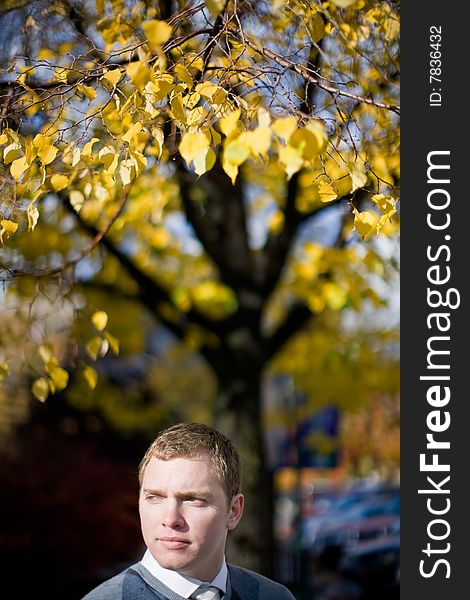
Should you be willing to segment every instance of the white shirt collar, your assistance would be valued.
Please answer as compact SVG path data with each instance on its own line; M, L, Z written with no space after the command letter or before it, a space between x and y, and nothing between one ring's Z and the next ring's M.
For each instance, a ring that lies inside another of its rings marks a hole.
M224 594L226 593L228 569L224 558L221 568L217 574L211 582L204 582L195 578L189 577L181 574L176 571L164 568L158 563L148 549L147 549L140 563L154 576L169 588L181 596L187 598L203 583L212 585L220 589Z

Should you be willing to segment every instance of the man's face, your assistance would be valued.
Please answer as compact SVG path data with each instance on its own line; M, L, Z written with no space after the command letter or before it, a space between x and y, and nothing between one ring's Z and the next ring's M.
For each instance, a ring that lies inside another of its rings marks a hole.
M234 529L240 520L243 509L243 496L239 494L233 498L228 506L223 487L216 474L212 461L207 453L202 453L195 458L182 457L169 460L151 459L145 471L140 493L139 508L143 538L153 556L161 566L209 582L217 573L222 563L228 531Z

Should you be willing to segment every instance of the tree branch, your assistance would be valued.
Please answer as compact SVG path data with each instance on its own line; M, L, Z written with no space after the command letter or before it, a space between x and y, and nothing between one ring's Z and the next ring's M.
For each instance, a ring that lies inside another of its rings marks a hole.
M298 302L292 305L284 321L273 334L264 340L264 351L263 355L266 363L285 345L287 341L303 328L314 315L305 304Z
M262 251L261 258L263 278L262 282L263 292L268 296L277 284L279 280L284 267L299 225L301 221L301 215L296 208L296 202L298 191L298 184L300 173L296 172L290 179L287 186L287 195L285 207L283 211L284 217L284 222L282 230L278 234L269 236Z
M400 107L396 105L392 105L377 101L372 98L366 97L333 87L324 83L317 77L310 72L303 66L296 63L285 58L265 47L261 49L250 41L245 35L245 42L251 49L268 58L275 61L279 65L300 75L309 82L314 84L320 88L336 97L345 97L361 103L371 105L382 109L389 110L400 115Z
M194 78L194 82L199 82L204 74L206 70L211 55L221 33L224 27L224 16L228 5L231 0L225 0L224 6L221 11L218 15L215 21L211 32L209 35L209 41L204 51L203 58L203 65L201 69L195 74Z
M179 181L181 198L186 217L193 228L200 242L218 270L222 281L236 291L241 287L251 287L252 282L249 276L249 266L251 262L251 256L246 229L246 217L243 203L241 177L239 177L234 187L227 187L228 178L220 170L220 165L215 165L213 170L207 174L204 180L192 181L192 176L185 168L182 159L178 155L177 159L177 173ZM197 184L206 191L207 197L205 204L197 205L191 198L192 184ZM216 179L215 192L211 186L212 182ZM221 190L226 190L227 194L222 194Z
M32 272L21 269L1 265L1 268L5 270L9 273L9 277L0 276L0 281L5 281L22 276L29 275L38 278L48 277L60 274L69 268L74 266L90 254L103 240L105 236L122 212L129 195L130 187L126 186L121 195L118 201L117 207L109 222L99 230L94 229L93 234L93 238L89 244L73 258L56 267L47 268ZM69 199L64 197L64 203L68 205Z
M157 314L158 318L167 320L164 316L160 304L164 304L169 305L177 316L175 325L180 333L176 334L183 339L186 334L190 324L198 325L206 329L216 335L219 335L219 331L218 322L211 320L197 310L193 308L184 313L180 311L174 303L168 291L156 281L139 268L132 260L132 259L117 247L109 237L101 236L101 245L113 256L114 256L138 286L141 300L148 299L148 308L152 311ZM78 220L82 228L91 235L95 236L97 231L95 227L80 218L67 199L63 202L67 208Z

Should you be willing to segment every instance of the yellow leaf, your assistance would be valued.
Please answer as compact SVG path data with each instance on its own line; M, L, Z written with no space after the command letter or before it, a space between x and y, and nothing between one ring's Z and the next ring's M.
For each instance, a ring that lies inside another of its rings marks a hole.
M380 210L383 215L392 216L396 213L396 199L389 195L379 194L375 194L371 199L376 205Z
M37 154L42 164L45 165L49 164L54 161L58 152L58 148L53 145L50 137L46 136L42 134L37 134L33 141L34 146L37 150Z
M152 120L159 115L161 111L156 105L156 101L155 96L152 91L152 83L150 82L146 84L145 89L143 93L143 97L145 101L145 113L146 111Z
M154 142L157 148L157 158L160 158L163 150L164 136L163 132L160 128L154 127L151 132L154 140Z
M271 129L268 127L264 127L260 126L250 133L247 142L250 148L255 155L262 155L263 157L267 157L271 142Z
M106 171L111 175L113 175L117 167L119 158L114 149L110 146L105 146L99 153L99 158L100 162L104 165Z
M98 375L96 370L92 367L87 365L83 370L83 376L90 389L94 390L96 387L98 380Z
M56 366L58 363L58 361L55 357L51 347L49 344L42 344L38 349L38 353L43 363L48 364L54 363Z
M217 85L216 85L211 82L207 81L205 82L199 83L196 87L196 91L201 94L204 98L211 99L217 93L218 89L219 89Z
M10 139L15 142L20 143L20 137L18 133L11 129L9 128L7 128L3 131L5 132L1 135L6 135L8 139Z
M32 392L35 398L41 402L45 402L49 394L50 389L48 380L44 377L40 377L33 382L32 387Z
M289 145L287 146L282 146L279 150L279 160L285 167L285 169L288 179L290 179L294 173L298 172L302 168L303 164L302 153L302 148L297 148Z
M132 178L132 169L134 165L132 160L125 160L120 163L118 171L123 185L126 186L131 182Z
M227 96L227 91L219 86L216 85L208 81L196 85L196 91L202 96L208 100L210 100L213 105L218 105L223 103Z
M96 336L87 342L85 348L87 353L92 359L96 361L99 356L104 356L108 350L109 344L106 340L103 340L100 336Z
M48 165L54 161L58 152L58 148L52 145L45 147L40 151L38 151L38 156L43 165Z
M186 133L181 140L179 147L179 152L188 165L193 159L207 149L211 141L210 135L207 133L199 132L197 133Z
M75 147L72 151L72 157L71 166L73 167L77 165L80 161L81 157L81 152L79 147Z
M121 78L122 74L119 68L114 68L116 69L109 70L104 73L102 77L104 79L110 83L113 87L115 87Z
M236 129L239 124L239 119L241 112L240 108L236 110L231 112L224 117L220 119L219 124L221 130L224 135L228 136Z
M184 105L191 110L187 111L186 120L187 127L196 126L198 127L204 124L206 125L208 113L207 109L201 105L190 108L192 101ZM192 94L191 95L191 100L195 95L200 96L197 92Z
M132 125L131 126L126 133L122 136L122 140L128 143L130 143L132 139L138 135L142 129L142 127L141 123L137 122Z
M3 134L0 134L0 144L5 144L7 143L9 139L7 135L5 133L1 133Z
M249 147L245 144L236 140L227 145L224 150L224 160L233 165L238 167L240 165L249 157L250 151Z
M225 155L222 160L222 165L223 169L228 176L229 176L231 180L233 185L235 184L238 173L238 166L234 165L226 160Z
M22 148L21 144L18 142L13 142L5 147L3 153L3 160L6 165L10 163L16 159L20 155Z
M91 320L93 324L97 331L102 332L106 327L108 320L108 316L106 312L104 311L97 311L92 315Z
M174 70L180 80L185 83L191 88L193 87L193 83L194 83L193 79L191 75L184 65L180 64L177 64L174 68Z
M97 94L96 90L89 86L82 85L78 85L77 88L85 97L91 101L92 101L96 98Z
M212 138L212 142L213 142L215 146L218 146L220 144L221 140L222 139L220 134L212 127L210 127L210 130Z
M289 140L289 144L302 149L302 155L305 160L311 160L325 149L327 141L326 131L323 125L317 121L314 121L303 128L296 130Z
M3 232L7 233L8 234L12 234L16 232L18 228L18 223L15 222L10 220L2 219L0 222Z
M150 81L151 77L151 71L149 67L145 63L144 65L141 61L137 61L129 64L126 68L126 71L132 83L136 88L141 89L145 87L146 83Z
M291 136L297 128L298 122L296 117L291 116L291 117L280 118L275 121L272 126L273 131L281 138L288 142Z
M130 159L132 162L135 168L137 174L139 174L147 165L147 159L142 153L129 149Z
M27 139L26 141L25 139L25 144L24 151L27 158L28 163L30 164L33 162L37 155L37 151L33 144L32 140Z
M331 202L339 197L336 189L332 187L329 182L323 179L316 179L311 185L306 192L299 197L298 207L301 212L308 212L317 207L319 202L324 203Z
M172 32L172 28L169 24L164 21L156 20L152 20L144 22L142 26L146 37L152 47L159 47L165 43L170 37Z
M193 161L194 167L196 174L200 176L212 169L216 161L216 155L212 148L208 147L207 148L196 157L195 157Z
M389 226L391 222L391 216L394 216L392 215L382 215L379 219L376 228L378 233L383 230L384 230L385 233L387 229L388 224Z
M53 392L59 392L66 388L69 380L69 376L68 372L64 369L58 366L54 366L51 368L46 368L46 369L50 376L53 387Z
M332 3L337 6L341 8L346 8L355 4L357 0L331 0Z
M34 202L31 202L28 206L27 210L28 222L28 230L33 231L35 228L37 224L39 217L39 212Z
M209 11L212 16L215 17L221 12L224 7L225 3L225 0L204 0L205 4Z
M26 155L22 157L17 159L13 161L10 168L10 172L12 176L17 181L21 176L27 169L29 166Z
M40 165L39 167L39 171L41 176L41 185L45 185L44 184L46 180L46 168L44 165Z
M350 169L351 183L352 181L351 193L358 189L363 187L367 184L368 178L362 165L355 163Z
M108 332L105 333L106 340L109 344L109 346L114 354L119 354L119 340L113 336Z
M377 228L378 216L374 214L369 211L365 211L361 212L357 212L354 219L354 227L360 236L364 239L368 238L375 232Z
M311 38L314 43L318 43L325 35L325 27L323 19L320 13L316 12L307 22L307 28Z
M186 115L183 104L182 99L180 94L175 94L171 100L170 105L171 103L171 110L173 115L175 119L180 121L184 123L186 122Z
M317 183L317 187L319 198L322 203L326 203L330 202L334 200L338 197L337 193L327 181L321 180Z
M67 176L60 174L54 174L51 178L51 183L53 187L56 192L66 188L69 182L69 178Z
M38 53L37 58L40 60L46 60L54 57L54 53L50 49L46 48L42 48Z
M155 78L154 82L149 82L145 88L147 92L153 96L154 102L158 102L164 99L176 86L174 82L173 77L169 74L164 74Z
M70 202L72 206L77 213L81 211L80 210L84 202L84 197L83 193L77 190L72 190L69 196Z
M86 143L81 154L83 156L88 157L92 157L93 145L100 141L99 140L99 139L95 137L90 140L90 141Z
M198 114L195 117L191 116L191 121L194 123L198 122L201 114L200 109L203 109L203 106L199 107L197 106L201 98L200 94L197 92L192 92L184 97L183 100L184 106L191 111L195 108ZM189 115L188 117L188 123L189 121Z

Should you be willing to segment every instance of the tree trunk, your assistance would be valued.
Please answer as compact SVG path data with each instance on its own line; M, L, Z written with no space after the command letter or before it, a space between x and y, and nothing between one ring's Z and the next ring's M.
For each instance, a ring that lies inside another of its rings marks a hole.
M230 534L227 549L227 560L262 573L267 576L273 576L274 554L273 529L273 494L272 475L267 463L263 432L261 392L261 372L252 368L237 377L232 377L227 381L220 382L219 411L216 417L216 426L231 439L241 455L243 474L242 486L245 497L245 505L244 516L234 532Z

